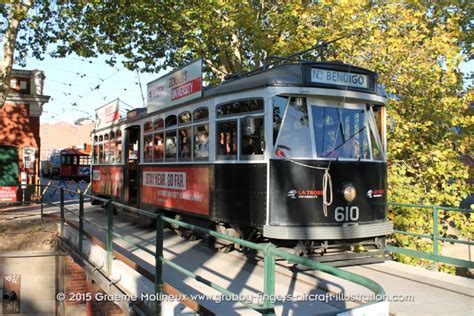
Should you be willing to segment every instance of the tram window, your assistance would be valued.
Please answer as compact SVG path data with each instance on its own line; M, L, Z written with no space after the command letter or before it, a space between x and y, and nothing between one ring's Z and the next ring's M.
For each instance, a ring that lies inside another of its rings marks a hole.
M217 159L237 159L237 121L229 121L227 122L222 122L217 124Z
M191 123L192 118L191 116L191 112L187 111L179 114L179 124L182 125Z
M152 162L153 154L153 135L149 134L144 136L144 162Z
M273 145L275 145L280 128L283 120L283 116L288 102L288 97L285 97L277 96L273 98Z
M154 121L154 128L155 130L160 129L164 127L164 120L161 118L159 118Z
M207 160L209 156L209 140L208 125L200 125L202 126L198 126L194 127L194 159L205 159Z
M382 110L368 107L368 120L370 128L370 133L371 143L372 147L373 159L378 160L383 160L384 158L383 150L382 145L383 147L380 137L382 133Z
M94 142L98 142L98 137L96 136L94 136L93 140L94 138Z
M241 119L241 138L240 142L241 150L241 159L263 158L264 148L265 148L264 133L264 121L263 117L253 118L249 117L247 118Z
M174 130L172 131L168 131L166 132L165 145L165 157L167 161L169 161L176 160L177 146L177 132L178 131Z
M109 134L105 134L104 137L104 141L110 140L109 139Z
M168 115L170 116L166 117L165 122L165 127L169 127L177 125L177 119L176 115Z
M207 120L209 115L208 110L208 108L199 108L194 111L193 116L194 122L203 121L203 120Z
M104 153L103 144L100 144L99 147L99 161L97 162L102 163L104 162Z
M113 141L109 143L109 149L107 155L108 156L107 158L108 162L113 163L115 163L115 149L116 145L114 141Z
M122 142L123 141L119 140L116 142L115 153L115 161L118 163L122 162L121 161L122 151ZM119 137L117 132L117 138Z
M217 116L222 116L250 112L264 111L264 106L263 99L252 99L248 100L235 101L228 103L222 104L217 106Z
M89 165L90 163L90 158L87 156L80 156L79 159L79 164L82 165Z
M312 148L309 123L308 111L306 103L306 98L299 98L291 97L277 140L275 154L278 157L301 158L312 158Z
M93 150L93 161L94 163L98 163L99 161L98 162L99 156L99 147L98 145L94 145Z
M104 161L102 162L106 163L110 162L110 156L109 147L109 143L105 143L104 146Z
M146 123L145 121L144 127L144 131L145 133L150 132L153 130L153 126L151 121L147 121Z
M114 140L115 138L115 134L112 130L110 133L110 140Z
M120 129L116 131L116 137L117 139L121 139L122 135L122 131Z
M99 142L102 142L103 140L103 136L101 136L103 135L99 136Z
M154 154L153 161L156 162L161 162L163 161L164 147L163 137L163 133L162 132L160 133L156 133L154 136Z
M316 150L318 157L325 158L341 158L364 159L370 159L365 109L355 109L328 107L312 106L312 111Z
M180 160L190 160L191 156L191 135L192 131L191 127L187 128L184 128L179 130L178 134L178 138L179 148L178 155Z

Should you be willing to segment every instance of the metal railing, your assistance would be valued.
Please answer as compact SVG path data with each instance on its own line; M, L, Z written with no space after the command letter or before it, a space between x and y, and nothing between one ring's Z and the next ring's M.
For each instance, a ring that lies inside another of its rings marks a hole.
M263 303L258 304L248 300L239 300L238 302L264 315L275 315L275 259L279 258L339 277L367 288L375 294L372 300L356 307L359 308L381 302L386 302L385 290L377 283L365 277L306 258L297 256L277 248L271 243L258 244L181 221L167 217L162 214L153 213L105 199L85 194L79 192L79 212L75 212L65 207L64 194L70 190L63 188L58 188L60 192L60 205L52 204L60 207L60 234L64 237L66 218L66 211L78 216L78 240L77 246L81 254L85 234L84 221L106 231L106 251L105 270L110 276L112 271L114 238L119 239L155 257L155 290L157 297L162 297L163 291L163 264L225 295L238 295L217 284L194 273L168 259L163 256L163 236L164 222L179 226L192 231L228 241L263 253L264 261ZM122 208L134 213L156 220L155 252L132 241L119 233L114 229L113 210L114 206ZM86 197L106 204L107 227L85 218L84 213L84 201ZM161 300L155 302L155 314L161 315ZM44 202L42 197L40 201L41 209L41 221L43 222L44 212L43 214Z
M444 263L469 268L474 268L474 262L456 258L444 256L439 254L439 242L447 242L467 245L469 247L474 245L473 240L464 240L441 237L439 234L439 211L454 212L460 212L466 214L470 214L474 212L474 210L439 206L435 205L428 205L408 204L391 202L387 202L387 205L391 206L402 207L415 208L427 210L431 210L433 225L433 229L431 234L416 233L398 230L394 229L394 233L404 235L415 237L430 239L432 242L433 249L432 253L425 252L391 245L387 245L388 250L394 253L416 257L429 260L438 263Z

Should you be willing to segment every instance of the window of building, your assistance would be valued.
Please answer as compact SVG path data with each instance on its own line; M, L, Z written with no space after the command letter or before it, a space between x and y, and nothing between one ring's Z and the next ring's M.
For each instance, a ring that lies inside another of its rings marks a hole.
M237 121L217 122L217 149L217 159L226 159L233 160L237 159Z
M190 160L191 156L191 142L192 128L190 127L188 128L183 128L179 130L178 134L179 152L178 150L179 159L182 160Z
M192 119L191 112L187 111L179 114L179 124L182 125L188 124L191 123Z
M144 162L152 162L153 158L153 135L149 134L144 136Z
M167 131L165 135L166 135L165 142L165 157L167 161L172 161L176 160L177 154L177 133L176 129L171 131Z
M163 132L161 132L159 133L154 134L154 154L153 161L156 162L163 162L164 146Z
M264 117L245 117L240 120L241 124L241 139L240 137L241 154L240 159L262 159L265 148L264 133Z
M194 159L197 160L207 160L209 156L209 135L208 126L207 124L205 125L195 126L194 129Z
M207 120L209 115L207 106L202 108L199 108L194 111L193 116L194 122L197 122Z

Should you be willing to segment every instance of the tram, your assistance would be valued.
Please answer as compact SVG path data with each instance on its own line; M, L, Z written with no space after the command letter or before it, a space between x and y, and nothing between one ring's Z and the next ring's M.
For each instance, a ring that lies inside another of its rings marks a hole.
M202 87L202 78L197 73L201 64L197 62L149 83L147 108L133 110L124 118L107 127L92 131L93 143L92 189L94 195L203 225L250 240L263 240L287 247L294 247L306 254L328 254L336 248L339 259L348 259L359 256L356 249L361 247L374 253L383 254L386 235L392 232L392 224L386 217L386 94L378 84L375 72L339 62L300 62L283 64L232 77L216 87Z
M89 181L90 177L90 165L91 167L90 149L80 149L76 147L71 147L69 148L65 148L59 152L60 157L59 178L65 178Z

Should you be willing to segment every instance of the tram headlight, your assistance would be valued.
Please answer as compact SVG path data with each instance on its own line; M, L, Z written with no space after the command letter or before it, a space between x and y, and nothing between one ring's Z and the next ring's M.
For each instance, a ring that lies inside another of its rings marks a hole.
M352 202L356 197L356 191L355 187L351 184L347 184L343 189L343 193L344 197L348 202Z

